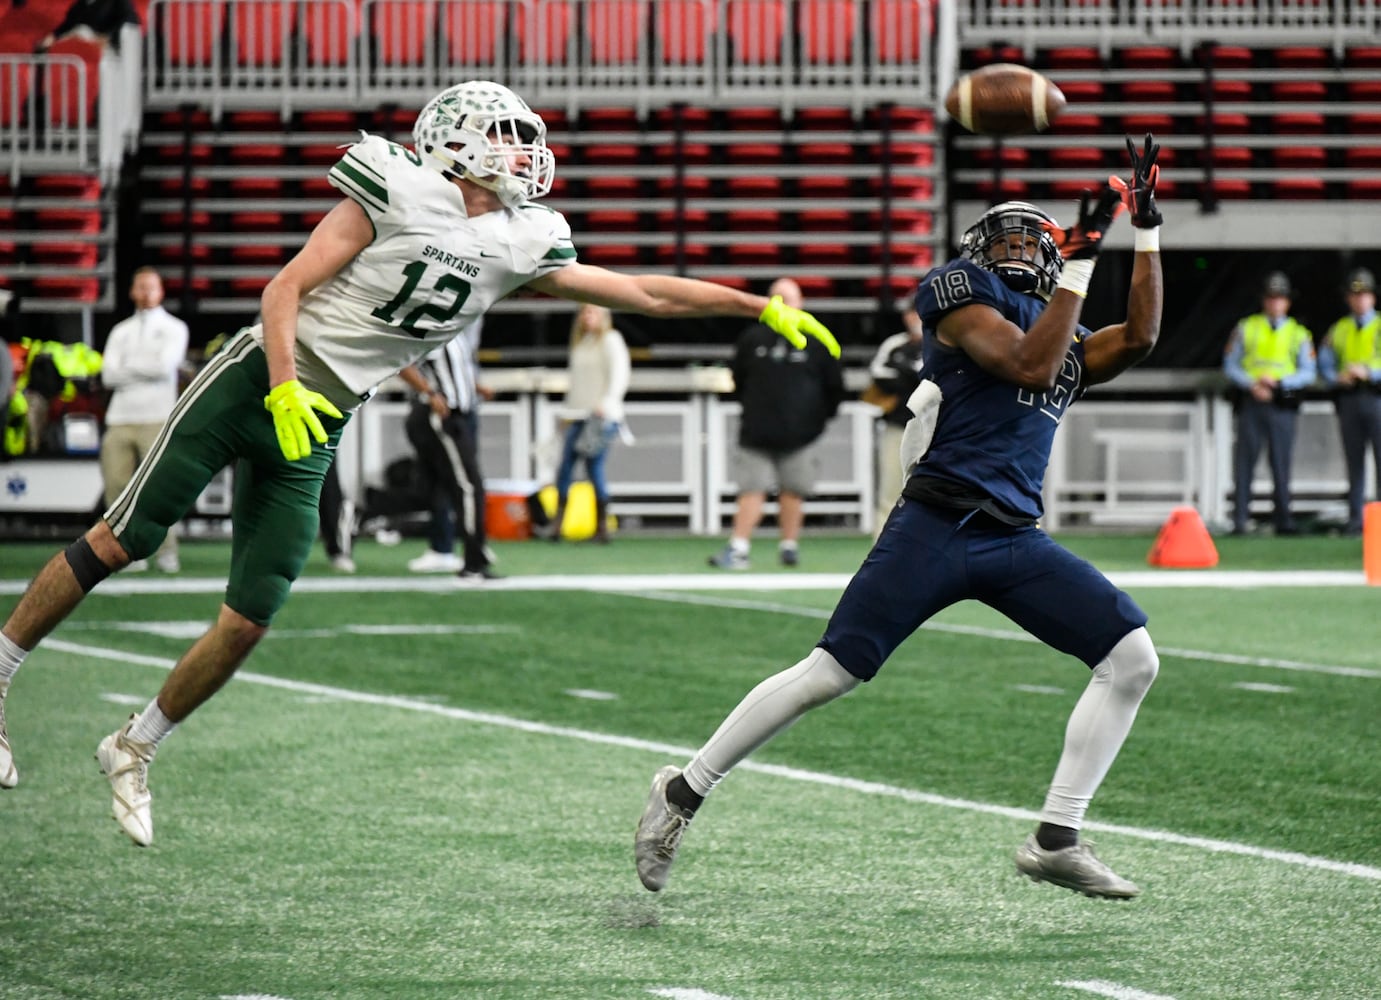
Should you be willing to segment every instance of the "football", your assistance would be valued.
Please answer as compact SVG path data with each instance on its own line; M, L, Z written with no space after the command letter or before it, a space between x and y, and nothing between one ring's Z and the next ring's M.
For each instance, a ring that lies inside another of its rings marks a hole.
M949 115L968 131L988 136L1010 136L1045 131L1066 106L1066 99L1058 87L1046 77L1024 66L1000 62L983 67L958 79L946 95L944 106Z

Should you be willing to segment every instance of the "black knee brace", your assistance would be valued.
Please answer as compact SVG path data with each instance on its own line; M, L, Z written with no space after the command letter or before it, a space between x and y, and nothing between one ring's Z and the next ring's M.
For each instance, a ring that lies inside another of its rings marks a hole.
M97 585L111 574L112 570L97 557L84 535L68 546L64 553L66 560L83 592L88 593Z

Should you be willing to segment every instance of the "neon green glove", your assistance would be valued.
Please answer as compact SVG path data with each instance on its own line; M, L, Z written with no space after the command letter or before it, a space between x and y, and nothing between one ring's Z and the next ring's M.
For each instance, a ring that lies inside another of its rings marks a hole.
M827 328L808 312L786 305L780 295L772 297L758 319L798 349L806 347L806 333L823 343L833 358L840 358L840 347L836 339Z
M314 410L339 419L343 415L332 403L319 393L307 390L298 380L292 379L275 386L265 398L264 405L272 416L279 445L287 461L296 461L311 453L311 445L308 434L324 445L329 437Z

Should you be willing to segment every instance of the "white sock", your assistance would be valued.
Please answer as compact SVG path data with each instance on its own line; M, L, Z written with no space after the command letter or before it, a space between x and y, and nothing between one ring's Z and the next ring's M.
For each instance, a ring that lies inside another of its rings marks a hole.
M788 540L784 539L779 542L779 551L794 551L798 549L798 542L795 540Z
M731 551L737 554L747 555L750 550L750 543L749 539L735 537L731 537L730 544Z
M1068 721L1063 752L1040 815L1041 822L1079 829L1091 800L1124 743L1143 699L1158 671L1158 657L1146 630L1143 626L1125 636L1095 668L1088 686L1076 705Z
M764 680L750 692L721 724L716 732L684 770L685 782L698 794L705 796L725 777L731 768L811 709L843 695L862 682L847 671L826 651L817 647L810 655L792 667Z
M0 688L6 687L23 662L28 652L0 633Z
M134 742L144 743L156 748L178 725L167 719L155 698L138 717L130 728L128 739Z

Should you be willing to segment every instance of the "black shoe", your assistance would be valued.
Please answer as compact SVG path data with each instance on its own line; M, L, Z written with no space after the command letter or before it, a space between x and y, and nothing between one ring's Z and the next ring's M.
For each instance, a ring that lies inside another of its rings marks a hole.
M492 567L487 565L475 568L470 567L464 568L458 573L458 579L465 581L483 582L502 579L501 575L494 571Z

